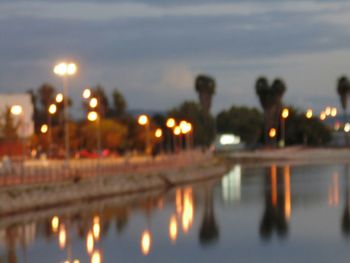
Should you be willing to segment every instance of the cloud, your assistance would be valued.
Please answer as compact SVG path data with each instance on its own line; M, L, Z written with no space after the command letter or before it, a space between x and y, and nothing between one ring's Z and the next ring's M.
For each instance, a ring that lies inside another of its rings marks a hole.
M177 65L172 65L168 67L163 71L162 76L162 83L163 83L165 87L173 89L181 90L182 89L190 89L193 87L194 79L195 78L194 74L186 65L180 64L175 64Z

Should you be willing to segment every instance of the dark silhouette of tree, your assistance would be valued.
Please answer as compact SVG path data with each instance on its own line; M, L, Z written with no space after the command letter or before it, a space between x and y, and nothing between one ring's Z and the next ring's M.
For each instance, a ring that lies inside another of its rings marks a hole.
M114 113L115 117L119 118L125 115L126 114L127 104L127 103L124 97L119 91L120 90L114 89L112 94L114 107Z
M47 112L47 110L50 104L54 102L55 97L56 93L56 90L54 86L48 83L45 83L41 85L38 90L38 98L40 103L41 109Z
M207 113L210 111L212 99L213 94L215 94L215 89L216 87L215 80L211 77L204 75L198 75L195 81L195 89L199 96L200 103L202 108L205 113Z
M337 92L340 98L341 105L343 110L345 121L343 122L347 122L347 111L348 97L350 93L350 83L347 77L345 76L343 76L339 78L337 84ZM347 142L349 141L347 133L344 133L346 145L350 144Z
M282 105L282 98L286 90L286 86L283 80L276 78L270 87L268 80L264 77L259 77L256 82L255 89L261 105L264 111L265 127L265 143L269 142L268 141L268 133L271 128L278 128L280 124L280 117Z
M204 195L204 210L202 222L199 233L199 239L201 244L204 245L209 245L214 243L218 241L219 237L219 229L216 221L214 208L213 191L213 186L209 187L206 187Z
M17 134L18 128L19 130L20 123L19 121L16 123L9 107L7 107L2 117L3 121L4 122L0 122L0 133L6 141L7 140L14 140L18 138Z
M274 231L275 231L280 238L285 238L288 234L288 226L286 217L285 212L284 191L283 193L282 187L278 187L276 182L275 188L277 192L276 198L275 202L273 199L272 190L272 185L273 181L272 178L272 174L270 175L268 171L265 177L265 209L261 220L259 229L260 235L263 240L270 240Z

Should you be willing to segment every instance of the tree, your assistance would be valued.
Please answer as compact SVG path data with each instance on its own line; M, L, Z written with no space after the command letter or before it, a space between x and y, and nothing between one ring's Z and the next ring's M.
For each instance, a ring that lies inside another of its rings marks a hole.
M195 81L195 89L199 96L200 103L202 108L205 113L207 113L210 111L212 98L213 94L215 94L215 89L216 87L215 80L211 77L204 75L198 75Z
M113 93L112 93L114 108L114 115L118 118L122 117L126 113L127 103L124 97L119 91L120 90L114 89Z
M11 109L8 107L7 107L2 117L2 121L0 121L0 135L6 140L13 140L18 138L17 132L19 128L20 124L20 122L15 123L13 116L11 113Z
M50 104L54 102L55 97L56 93L54 86L48 83L45 83L41 85L38 90L38 98L40 102L41 106L41 109L47 111L48 108Z
M263 119L262 115L258 110L254 108L240 107L232 106L229 110L225 110L220 112L217 116L216 120L217 130L220 133L233 133L241 137L241 138L245 143L252 144L256 143L260 137L262 124L263 124Z
M264 77L259 77L256 82L255 89L261 105L264 111L265 133L265 143L269 142L268 141L268 133L271 128L278 128L280 124L280 117L282 105L282 98L286 90L286 86L282 79L275 79L271 86L269 85L268 80Z
M348 118L347 117L347 112L348 96L350 92L350 83L347 77L345 76L343 76L339 78L337 84L337 92L340 98L341 105L343 110L345 121L343 122L347 122ZM344 133L346 145L350 144L347 142L349 141L347 133Z
M193 136L195 145L205 146L209 146L212 142L214 138L215 134L215 121L213 117L209 113L203 112L201 106L197 103L193 101L184 101L180 106L169 111L168 114L169 117L173 117L178 120L186 120L193 124L194 129L193 130L194 134Z

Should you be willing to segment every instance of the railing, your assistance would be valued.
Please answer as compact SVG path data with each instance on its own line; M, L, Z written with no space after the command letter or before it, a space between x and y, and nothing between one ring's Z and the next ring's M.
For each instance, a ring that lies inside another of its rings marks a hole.
M0 187L8 186L36 184L50 183L73 180L78 181L84 178L99 176L105 176L109 175L114 176L129 174L141 174L154 173L176 169L201 161L206 155L198 151L190 151L172 155L161 155L156 158L146 157L131 157L100 159L88 159L70 160L69 167L65 166L65 161L49 160L29 160L24 163L20 162L12 163L10 167L0 166Z

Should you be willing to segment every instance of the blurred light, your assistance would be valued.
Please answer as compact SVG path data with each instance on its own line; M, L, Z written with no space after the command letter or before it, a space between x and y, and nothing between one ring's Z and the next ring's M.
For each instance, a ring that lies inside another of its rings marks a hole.
M307 114L305 114L307 119L311 119L313 117L313 113L312 109L308 109L306 113Z
M59 218L56 216L54 216L51 221L51 227L53 232L56 233L57 233L59 225Z
M175 199L176 205L176 211L178 215L180 215L182 211L182 193L181 188L177 188L179 189L176 189L176 201Z
M340 123L338 122L336 122L334 128L336 131L339 131L340 127Z
M157 130L156 128L155 135L156 138L161 138L162 136L162 131L159 127Z
M190 132L192 128L192 125L186 121L181 121L179 125L180 128L182 133L185 134L186 134Z
M77 69L77 68L76 64L72 63L67 63L63 62L56 65L55 65L53 70L56 75L64 76L67 75L74 75L76 73Z
M223 200L228 203L231 203L235 201L239 201L241 198L241 166L239 165L235 165L222 179L221 186L222 184L222 192Z
M170 219L169 228L169 236L171 241L175 242L177 238L178 233L178 229L176 217L175 215L172 215Z
M337 113L337 109L336 108L332 108L331 112L331 116L334 117L336 117Z
M82 95L84 99L86 99L90 98L91 94L91 90L87 88L87 89L84 90Z
M193 199L192 192L192 188L188 187L189 188L184 189L184 194L183 198L184 202L183 208L182 219L182 228L185 234L186 233L187 233L190 227L192 226L194 214Z
M139 116L138 119L138 124L140 125L144 125L148 124L148 116L143 114Z
M22 106L18 105L13 105L10 110L10 112L14 115L21 115L23 111L23 110Z
M87 235L86 244L87 253L90 255L92 254L94 247L94 239L93 235L91 231L89 231Z
M48 129L48 125L47 124L43 124L40 129L41 133L45 134L46 132L47 134Z
M100 236L100 218L97 216L95 216L93 220L93 235L95 239L95 240L99 240Z
M176 123L175 124L175 119L173 118L168 118L166 124L167 127L169 128L173 128L174 127Z
M240 138L241 137L230 134L225 134L221 135L219 140L221 145L235 145L240 143Z
M173 131L174 135L178 135L177 136L181 134L181 128L178 126L176 126Z
M62 93L59 93L57 94L55 99L57 103L61 103L62 102L64 98Z
M326 119L326 114L323 110L320 114L320 120L322 120L322 121Z
M96 108L98 106L98 102L97 98L91 98L90 103L89 101L89 106L92 108Z
M91 258L91 263L101 263L102 261L102 257L100 252L98 251L94 251Z
M148 255L150 251L151 247L152 240L151 239L151 235L149 231L147 230L146 230L142 233L141 242L141 248L142 252L144 255Z
M284 198L285 204L285 215L288 220L290 219L292 211L291 198L291 194L290 175L290 165L289 167L288 165L284 167L284 175L285 193L285 200Z
M272 138L276 137L277 133L276 129L275 128L271 128L269 131L269 137Z
M88 120L92 122L97 120L98 118L98 113L94 111L92 111L88 113L87 118Z
M66 239L67 239L65 226L64 225L60 225L59 232L59 247L62 249L64 249L66 245Z
M48 112L51 114L55 114L57 110L57 106L55 104L51 104L49 107Z
M329 106L327 106L325 110L326 117L327 115L328 117L331 113L331 107Z
M346 132L350 132L350 123L346 123L344 127L344 131Z
M284 119L288 118L289 114L289 110L286 108L284 108L282 112L282 118Z

